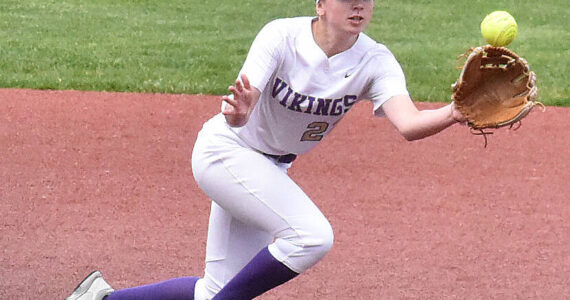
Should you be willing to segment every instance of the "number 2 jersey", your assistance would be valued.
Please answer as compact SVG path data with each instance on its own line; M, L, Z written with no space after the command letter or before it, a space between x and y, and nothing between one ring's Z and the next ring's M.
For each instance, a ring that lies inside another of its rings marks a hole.
M315 42L312 32L312 17L298 17L275 20L265 25L255 38L240 73L247 76L252 86L261 91L261 95L246 125L231 129L252 148L270 154L281 155L290 153L299 154L305 153L317 145L359 100L372 100L375 114L382 115L381 105L391 97L408 93L404 74L401 67L392 53L383 45L376 42L362 32L353 46L343 52L329 58Z

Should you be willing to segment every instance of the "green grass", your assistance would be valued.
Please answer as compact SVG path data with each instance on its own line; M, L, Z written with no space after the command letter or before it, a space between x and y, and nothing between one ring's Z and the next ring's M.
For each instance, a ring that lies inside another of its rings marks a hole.
M168 1L132 0L2 0L0 4L0 87L178 93L224 94L238 72L256 33L265 23L275 18L314 14L314 1L266 0L221 1L175 0ZM519 22L519 36L509 47L526 57L539 78L539 93L542 101L550 105L570 105L569 89L570 25L570 9L565 0L524 1L465 1L392 0L376 2L375 19L367 31L369 35L388 46L396 55L406 72L409 89L414 99L421 101L449 101L450 86L459 74L456 57L472 46L484 44L479 32L479 23L488 12L501 9L510 11Z

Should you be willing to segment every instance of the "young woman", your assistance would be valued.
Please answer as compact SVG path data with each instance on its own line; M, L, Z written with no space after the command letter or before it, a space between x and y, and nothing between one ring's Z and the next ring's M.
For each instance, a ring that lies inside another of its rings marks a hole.
M362 33L373 16L374 0L316 0L317 17L302 17L276 20L267 24L258 34L234 85L229 87L231 95L222 97L222 112L205 123L197 138L192 157L193 174L197 183L212 200L206 254L206 265L204 278L192 277L178 278L156 284L115 291L95 272L84 281L69 299L102 299L105 295L107 300L138 299L251 299L291 279L310 268L325 256L333 244L333 232L327 219L313 202L286 173L297 155L305 153L317 145L357 101L372 100L375 115L386 117L407 140L416 140L435 134L464 118L451 104L435 110L419 111L409 97L403 72L396 59L388 49Z

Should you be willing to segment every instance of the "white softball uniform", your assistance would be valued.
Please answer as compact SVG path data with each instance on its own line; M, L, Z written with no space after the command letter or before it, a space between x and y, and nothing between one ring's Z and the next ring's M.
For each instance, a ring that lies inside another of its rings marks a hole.
M254 41L240 74L246 74L252 85L262 92L261 99L253 111L249 121L245 126L233 130L252 147L269 154L305 153L314 147L335 125L356 102L362 99L373 100L375 112L386 101L396 95L407 94L404 73L393 55L386 47L375 42L365 34L361 34L352 48L329 58L314 41L311 28L312 17L282 19L271 22L262 29Z
M329 222L314 203L286 173L290 163L281 163L265 154L279 155L305 153L317 145L356 102L365 99L372 100L376 115L382 115L381 105L391 97L408 93L402 69L390 51L361 32L352 48L329 58L314 41L311 26L313 17L300 17L272 21L261 30L254 41L240 74L246 74L252 86L261 91L261 96L246 125L236 128L230 127L220 113L205 123L198 136L192 155L192 163L194 178L203 191L213 200L207 242L205 277L197 282L195 299L210 299L263 248L269 245L270 253L293 271L301 273L319 261L332 247L333 233Z

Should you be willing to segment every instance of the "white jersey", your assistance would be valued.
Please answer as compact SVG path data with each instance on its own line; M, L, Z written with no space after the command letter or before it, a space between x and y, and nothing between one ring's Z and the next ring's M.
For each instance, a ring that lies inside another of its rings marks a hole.
M261 30L255 39L240 73L248 77L252 86L261 91L261 96L245 126L231 129L254 149L270 154L281 155L290 153L301 154L312 149L326 136L355 103L363 99L372 100L375 114L382 114L381 105L391 97L408 93L403 71L393 54L383 45L379 44L362 32L355 43L350 49L329 58L314 40L312 32L312 16L273 20Z

